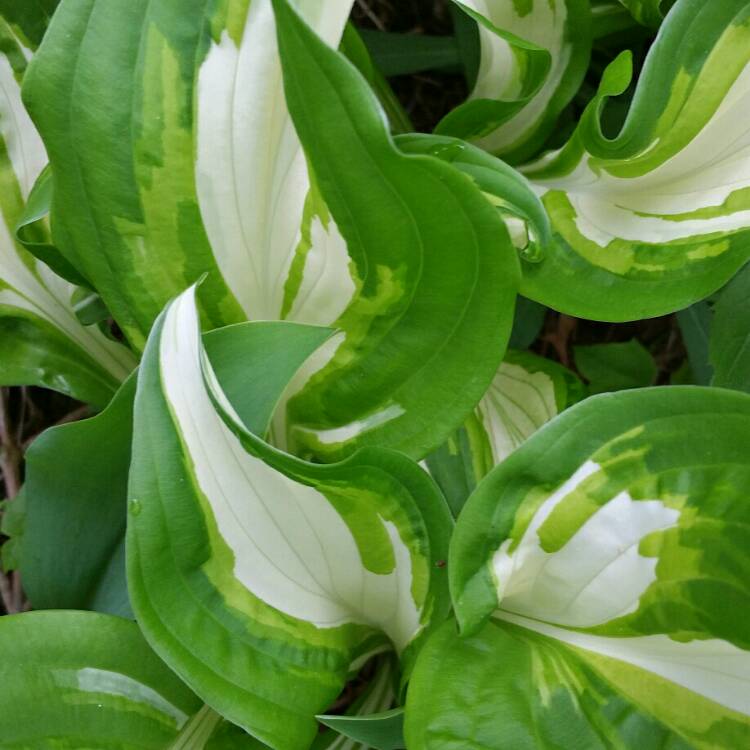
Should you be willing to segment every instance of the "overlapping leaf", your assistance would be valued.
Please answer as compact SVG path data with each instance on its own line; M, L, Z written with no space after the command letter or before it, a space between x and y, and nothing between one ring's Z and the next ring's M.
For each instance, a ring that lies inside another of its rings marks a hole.
M59 748L147 748L165 750L191 715L200 709L201 702L156 656L148 646L134 623L110 616L83 612L36 612L0 618L0 674L4 688L0 693L0 748L54 747Z
M482 479L497 465L502 462L542 426L583 397L585 390L580 380L569 370L551 361L526 352L510 351L506 357L487 392L465 424L439 449L428 456L426 462L431 473L442 489L455 515L458 515L468 497Z
M523 293L562 311L582 317L615 321L651 317L685 307L720 288L750 256L747 166L750 137L747 114L750 103L750 5L744 0L721 0L707 4L698 0L680 0L669 14L645 62L625 124L617 137L610 138L602 132L600 116L608 98L622 93L631 82L631 63L627 53L616 59L606 71L597 97L589 106L571 142L560 152L546 156L523 170L539 189L555 230L555 240L542 263L525 266Z
M587 68L591 46L591 26L589 0L472 0L457 4L478 20L480 29L481 59L479 74L469 101L449 114L438 127L437 132L472 140L485 149L515 163L528 159L536 153L554 128L557 118L576 92Z
M20 3L15 0L0 0L0 15L11 27L18 38L30 49L36 49L41 42L48 26L50 20L60 0L30 0Z
M0 382L6 385L44 385L100 406L105 404L135 364L133 357L124 347L110 340L95 327L85 328L76 318L72 302L75 287L57 276L45 265L31 257L15 239L15 229L35 181L48 160L44 147L21 101L20 87L31 53L19 40L5 18L0 17L0 38L3 44L0 59L0 138L3 144L0 171L2 220L0 227ZM46 21L46 16L37 18L31 9L26 9L21 20L11 13L10 21ZM28 35L38 41L40 32L28 30Z
M321 733L309 750L391 750L397 747L403 747L403 708L391 709L395 696L396 673L392 656L379 657L376 673L362 696L355 700L344 715L318 715L317 720L329 729Z
M32 444L26 455L26 490L30 499L23 536L21 570L27 595L35 609L88 609L126 616L131 615L125 578L125 540L127 485L133 435L135 375L128 379L102 414L86 420L49 429ZM266 434L274 407L291 377L310 355L333 333L328 329L283 322L259 323L249 322L205 333L203 343L220 383L250 430L261 436ZM262 358L253 355L262 351Z
M158 310L202 273L209 273L200 294L203 317L214 326L246 317L334 325L343 333L314 361L289 394L288 421L282 413L274 438L297 452L331 460L348 453L358 444L387 444L420 458L460 424L489 384L505 349L517 282L517 261L500 218L468 180L433 158L404 156L394 147L368 85L322 41L337 43L352 2L301 3L300 11L323 40L290 14L284 39L287 110L270 0L233 0L207 13L204 2L81 2L64 0L25 86L25 97L48 146L54 174L53 224L59 249L92 283L132 343L140 348Z
M289 400L290 446L297 453L311 452L328 458L342 455L354 445L379 443L419 458L436 445L465 417L487 388L501 360L509 336L518 261L501 218L470 180L435 157L402 154L391 141L373 96L357 73L313 34L287 5L279 2L277 9L288 105L327 203L347 241L356 295L334 325L343 330L332 358L314 363L317 370L306 385Z
M631 85L632 67L627 52L615 60L605 73L597 96L589 105L571 141L562 149L522 167L545 204L555 235L543 256L533 256L524 266L522 293L557 310L588 319L623 321L651 317L684 308L718 290L749 258L747 191L747 108L748 20L750 9L744 0L720 0L709 5L698 0L678 0L670 12L640 74L626 122L617 136L604 131L602 114L608 99L624 92ZM508 55L514 44L505 37L512 32L551 51L552 70L563 71L572 58L560 40L564 24L557 27L557 47L533 37L531 27L541 35L555 28L552 19L573 19L573 47L586 37L583 22L574 14L590 11L556 4L518 5L508 0L484 11L504 33L494 38L497 49ZM492 85L519 85L535 68L524 61L524 45L512 57L514 65L504 65L485 50L485 72ZM453 112L440 128L470 138L470 130L457 125L490 105L478 99ZM543 89L534 94L516 117L523 124L524 111L549 114L548 133L561 111L546 102ZM643 3L633 10L639 20L652 22L660 5ZM517 151L498 149L489 135L476 143L517 162ZM533 140L521 158L532 156L543 144ZM582 80L572 75L568 99ZM504 112L509 102L494 102ZM511 118L497 133L514 124ZM552 87L553 73L546 82Z
M577 747L632 746L636 730L656 736L675 732L694 748L741 747L750 740L750 631L744 614L750 602L749 509L745 489L749 476L750 398L743 393L687 387L634 391L589 399L541 430L485 480L465 507L451 548L451 588L459 624L470 640L458 641L452 626L446 626L426 652L411 692L406 733L411 748L459 747L440 743L447 737L488 748L554 746L561 722ZM448 715L438 718L446 704L474 707L449 730ZM470 687L484 685L469 699ZM428 695L427 684L441 686Z
M630 12L635 19L640 23L646 26L658 28L664 18L664 11L671 4L670 0L619 0Z
M434 485L414 463L399 454L375 449L363 450L343 463L329 466L308 464L276 451L247 430L219 384L202 350L193 289L169 306L154 328L139 372L131 475L127 545L129 596L138 619L154 649L210 705L276 750L304 750L316 735L314 715L328 707L345 683L350 665L358 656L392 645L409 662L433 622L439 621L446 611L445 571L434 565L444 558L451 523L447 508Z
M474 418L484 446L483 450L477 447L479 454L487 457L486 470L479 475L480 479L493 468L504 460L542 426L583 397L584 389L580 380L569 370L551 361L526 352L509 352L499 370L489 390L477 407Z

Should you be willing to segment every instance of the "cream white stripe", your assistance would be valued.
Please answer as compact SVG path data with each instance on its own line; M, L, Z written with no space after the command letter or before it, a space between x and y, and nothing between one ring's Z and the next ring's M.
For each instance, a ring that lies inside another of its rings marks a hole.
M498 28L512 33L549 51L552 58L552 67L541 89L521 111L486 137L478 140L477 144L490 152L511 147L536 125L543 116L565 73L571 57L571 46L564 38L567 19L567 8L564 0L533 0L533 11L523 16L519 14L510 0L462 0L463 4L480 13ZM520 82L518 66L508 43L488 29L480 27L480 36L482 48L480 74L471 98L511 99L520 94Z
M420 627L420 612L411 595L411 554L393 523L380 520L390 541L396 564L390 575L377 575L366 569L350 529L325 496L317 490L291 480L247 452L216 411L203 382L199 325L193 288L168 307L160 343L160 365L163 388L193 465L197 482L210 505L220 534L234 554L234 575L241 584L267 604L291 616L327 629L348 622L368 624L385 631L399 649L404 648ZM209 365L205 377L221 403L226 400Z
M598 636L568 630L499 610L495 617L523 627L580 649L618 660L664 678L739 713L750 715L750 654L723 640L694 640L686 643L675 641L664 635L619 638Z
M251 0L243 36L239 49L225 30L218 44L213 43L198 75L198 131L196 181L200 208L211 245L225 280L250 319L276 320L281 315L286 277L299 242L305 202L310 186L305 158L286 106L273 11L269 0ZM298 5L305 18L328 44L339 43L353 0L309 0ZM341 238L333 226L317 239L322 257L335 256L333 276L342 275ZM337 285L327 284L327 294L317 299L334 308L334 318L320 320L321 310L314 313L318 318L306 322L329 324L337 318L343 308L328 298ZM347 270L348 255L344 254L343 273Z

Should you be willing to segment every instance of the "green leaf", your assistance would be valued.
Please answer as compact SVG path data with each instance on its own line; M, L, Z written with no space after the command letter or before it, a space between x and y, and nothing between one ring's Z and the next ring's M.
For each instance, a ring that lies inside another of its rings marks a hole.
M126 514L127 483L132 435L132 416L136 377L131 375L102 413L90 419L49 429L33 442L26 454L26 479L27 515L20 567L27 596L35 609L87 609L132 618L124 575L125 557L124 541Z
M403 153L429 155L449 163L469 177L483 193L485 197L498 211L505 221L515 247L521 251L522 257L536 257L552 240L552 232L549 220L543 205L529 182L522 174L498 159L456 138L421 134L401 135L394 140Z
M502 0L472 0L455 3L479 23L481 46L481 63L476 83L467 102L448 115L438 126L436 133L467 139L512 163L519 163L534 155L551 133L559 116L576 92L587 69L591 46L590 12L588 0L525 0L519 3Z
M700 301L686 309L678 312L677 317L679 325L688 354L688 359L693 377L698 385L710 385L714 374L713 366L709 359L710 353L710 340L714 314L710 304L706 301Z
M528 352L511 351L507 354L490 387L467 422L437 451L429 455L426 460L428 469L443 491L456 518L479 481L520 446L543 425L583 397L585 390L580 380L570 371L556 363Z
M135 382L135 375L126 382L106 410L92 419L48 429L29 448L26 458L26 490L30 503L21 564L25 589L35 609L91 609L127 616L131 614L126 588L124 544L128 474L131 461L132 418ZM264 435L285 385L308 356L331 335L329 330L287 323L245 323L204 334L204 341L209 357L230 400L251 430ZM263 351L263 359L252 356L255 351Z
M479 72L481 53L481 47L479 25L470 15L466 13L455 3L451 3L450 8L454 29L454 34L463 66L465 77L469 88L473 89L476 84Z
M477 427L476 421L470 419L467 424L458 429L445 443L426 457L423 464L439 486L447 501L454 518L458 517L466 501L476 487L479 479L489 468L487 464L489 460L486 456L486 447L482 440L483 434Z
M750 102L750 8L744 0L720 0L709 5L701 0L679 0L666 18L643 66L623 128L611 139L603 131L602 118L608 99L626 92L632 80L631 54L623 52L606 70L598 93L588 106L573 137L564 148L523 169L539 191L556 235L542 262L525 265L521 293L558 310L582 318L617 322L669 314L708 296L725 284L750 257L748 209L750 199L746 147L750 134L744 114Z
M406 747L403 736L404 714L404 708L397 708L383 713L364 716L351 717L347 716L318 716L319 721L327 726L332 728L341 734L376 750L401 750Z
M15 237L29 252L48 266L62 278L76 285L88 286L88 282L79 273L65 258L58 249L49 243L49 232L47 223L52 197L52 176L49 165L42 170L28 196L27 201L15 228Z
M418 458L443 441L465 418L486 389L504 353L518 280L518 263L500 218L469 180L435 158L407 156L396 150L368 85L325 43L338 44L352 0L302 4L303 13L321 39L303 24L286 34L286 81L292 118L285 103L273 16L265 5L234 0L207 8L204 1L141 0L123 5L119 0L63 2L24 83L24 97L47 145L54 181L52 219L56 247L90 280L134 348L141 349L155 317L169 300L206 272L200 293L202 319L212 327L243 319L286 320L337 327L342 332L296 381L274 432L279 445L321 460L334 460L365 444L388 445Z
M72 301L76 315L80 322L85 326L99 324L105 324L111 317L108 309L99 295L83 287L79 287L72 297Z
M576 721L594 737L580 746L615 747L605 723L611 693L696 747L742 747L750 740L750 629L744 615L750 602L750 510L745 489L750 476L750 396L726 390L691 387L668 387L601 395L582 402L543 428L486 478L466 504L452 542L449 566L455 611L463 633L478 636L473 648L504 635L487 635L488 630L518 632L549 655L518 652L517 658L534 664L529 700L518 700L526 716L540 710L544 716L523 721L520 730L530 743L535 727L555 718L556 709L579 713ZM497 719L479 699L460 731L477 744ZM451 684L450 673L431 672L432 684ZM587 697L602 696L603 706L591 705ZM426 732L424 714L415 732ZM500 648L486 646L482 658L489 663L487 653ZM496 660L496 674L509 674ZM488 747L505 747L496 740ZM481 672L470 683L479 684Z
M316 717L319 723L329 728L317 737L310 750L379 750L383 746L400 742L399 747L403 747L403 709L389 710L395 701L394 682L394 658L388 655L378 658L377 671L362 695L349 706L345 714L332 716L320 715Z
M420 657L409 687L406 730L410 750L480 748L484 750L609 750L616 748L646 750L693 750L697 747L730 747L722 744L690 745L643 711L636 702L621 694L572 650L527 630L493 620L476 635L466 638L457 637L455 623L447 623L427 644Z
M612 35L630 31L636 27L636 22L631 14L619 0L600 0L591 6L592 36L595 42L601 39L606 39Z
M112 363L113 373L107 372L52 325L31 315L5 309L0 304L0 385L31 385L49 388L99 408L106 406L118 388L120 378L124 378L135 362L128 351L109 341L98 330L89 332L73 317L72 311L65 314L71 330L75 327L83 339L95 344L93 348ZM116 359L109 358L114 352Z
M750 392L750 265L744 268L722 293L716 305L710 344L710 359L714 369L713 385Z
M362 28L359 32L379 70L388 77L413 74L430 70L447 70L453 72L461 68L461 59L456 39L451 36L432 36L421 34L411 34L384 32Z
M84 401L103 407L136 363L131 353L96 329L84 328L76 318L71 301L75 287L52 272L48 266L32 257L14 238L17 224L24 219L26 201L38 199L40 194L31 190L47 161L44 147L21 102L20 85L30 53L22 44L4 19L0 17L0 120L6 124L0 137L0 317L0 385L37 385L52 388ZM49 241L45 229L36 227L33 240L41 247ZM23 11L12 18L27 18ZM29 14L40 6L31 5Z
M314 716L332 703L347 680L350 665L359 657L392 644L408 667L432 624L444 617L448 607L445 572L434 565L445 557L451 522L446 505L428 476L404 455L371 447L336 465L309 464L275 450L248 431L228 399L202 350L193 289L170 305L152 331L139 373L129 494L127 558L130 597L137 619L156 652L213 708L276 750L307 750L317 731ZM262 349L248 354L263 358Z
M319 39L286 5L276 4L288 105L323 195L347 242L358 293L334 325L343 331L327 361L315 362L316 374L289 401L289 447L296 453L332 459L349 453L355 446L375 443L392 447L418 458L436 446L465 418L489 385L502 357L509 334L515 292L517 259L500 216L471 181L435 156L405 155L391 141L374 98L354 69Z
M156 656L148 646L134 623L106 615L77 612L34 612L0 618L0 680L7 689L0 691L0 747L7 748L129 748L164 750L191 714L200 708L200 702Z
M25 530L26 506L25 488L23 486L20 491L12 501L6 500L0 502L0 533L8 538L2 545L0 549L0 569L5 572L16 570L20 567L22 538Z
M23 41L24 45L35 50L41 42L53 13L61 0L25 0L21 3L16 0L0 0L0 15L13 29L15 34Z
M513 330L511 336L509 348L523 350L527 349L535 342L542 332L547 311L546 307L520 296L517 299Z
M350 21L346 27L341 41L340 50L346 57L359 71L367 81L387 115L393 133L407 133L414 130L409 116L388 82L373 60L357 28Z
M589 389L591 394L650 386L655 384L658 371L653 358L647 349L636 339L623 343L598 344L574 347L575 362L579 371L589 382Z
M637 21L645 26L654 28L658 28L664 19L665 14L664 9L674 3L674 0L619 0L628 10Z

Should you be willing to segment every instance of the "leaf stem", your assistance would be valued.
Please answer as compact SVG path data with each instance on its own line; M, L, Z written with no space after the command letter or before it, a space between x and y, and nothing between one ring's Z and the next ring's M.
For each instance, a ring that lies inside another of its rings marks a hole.
M222 717L205 704L199 711L188 720L173 743L169 746L168 750L203 750L206 743L222 720Z

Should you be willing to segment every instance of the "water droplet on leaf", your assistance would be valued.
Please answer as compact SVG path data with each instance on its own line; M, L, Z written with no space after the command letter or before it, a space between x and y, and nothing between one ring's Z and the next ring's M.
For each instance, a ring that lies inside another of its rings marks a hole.
M444 161L453 162L461 156L466 149L466 144L458 142L454 142L452 143L441 143L434 146L430 149L431 156L432 155L439 158Z
M139 515L142 509L142 504L140 500L134 498L129 501L128 506L129 511L131 515L135 516Z

